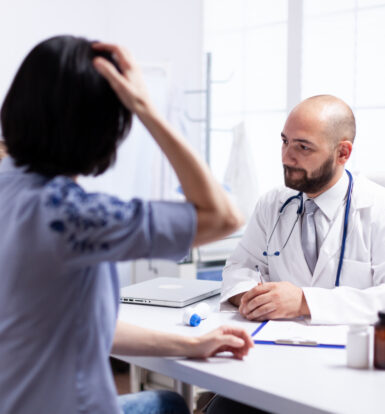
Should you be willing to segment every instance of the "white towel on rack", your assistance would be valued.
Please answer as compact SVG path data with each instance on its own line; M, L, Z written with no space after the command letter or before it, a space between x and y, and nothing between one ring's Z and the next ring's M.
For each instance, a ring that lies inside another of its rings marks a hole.
M231 193L238 207L244 216L245 220L248 220L252 213L254 208L258 193L257 194L258 187L257 178L253 159L251 153L251 147L248 143L244 121L233 128L233 141L228 164L226 170L224 180L224 184L229 187Z

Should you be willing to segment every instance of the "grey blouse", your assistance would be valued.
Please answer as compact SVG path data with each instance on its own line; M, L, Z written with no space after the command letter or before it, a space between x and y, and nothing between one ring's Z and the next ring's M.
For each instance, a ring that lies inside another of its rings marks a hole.
M119 286L113 262L138 258L163 258L178 260L186 255L194 237L196 229L196 215L194 207L189 203L165 202L147 202L137 199L125 202L105 194L86 192L70 178L61 176L50 179L15 166L11 158L7 157L0 163L0 414L27 414L118 413L115 390L108 360L115 328L119 296Z

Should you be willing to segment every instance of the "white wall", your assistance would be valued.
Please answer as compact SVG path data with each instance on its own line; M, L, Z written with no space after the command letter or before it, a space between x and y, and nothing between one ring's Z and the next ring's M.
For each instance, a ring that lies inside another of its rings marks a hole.
M183 91L187 89L202 89L202 23L202 0L109 0L0 0L0 103L2 102L15 73L22 60L34 45L45 38L60 34L70 34L84 36L90 39L116 42L127 47L144 66L159 64L167 67L171 89L178 98L171 101L174 106L170 120L186 135L191 144L198 149L202 148L202 126L190 123L183 115L185 106L192 117L201 118L202 98L190 97L185 101ZM156 191L149 184L149 164L155 170L153 161L154 145L152 141L136 123L130 139L122 145L118 155L118 160L124 158L123 163L129 167L124 170L125 195L147 197L164 195L168 192ZM88 188L114 192L116 188L111 186L111 178L115 179L121 165L117 164L110 176L98 178L94 182L84 181ZM129 265L120 264L121 283L125 286L129 280ZM157 163L162 173L154 184L160 186L162 181L170 176L165 165ZM159 110L165 113L163 96Z
M171 80L181 89L200 89L202 80L202 0L181 1L177 0L68 0L64 1L54 0L0 0L0 101L1 103L17 68L30 49L38 42L48 37L59 34L70 34L86 36L88 38L116 42L125 46L133 53L139 62L168 63L171 69ZM200 145L200 128L188 125L189 138L196 147ZM189 101L190 111L193 115L200 115L200 100Z

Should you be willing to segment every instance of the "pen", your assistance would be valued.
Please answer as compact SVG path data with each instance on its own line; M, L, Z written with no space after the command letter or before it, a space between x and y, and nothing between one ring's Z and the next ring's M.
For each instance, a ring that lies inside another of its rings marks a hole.
M260 278L260 282L257 284L261 284L263 285L264 283L260 272L259 267L258 265L255 265L255 268L258 273L259 271Z
M315 347L323 348L338 349L345 349L346 347L345 345L335 344L326 344L320 343L313 341L297 341L281 339L281 340L259 340L253 339L254 344L267 345L288 346L292 346Z
M277 344L297 345L316 346L320 345L319 344L318 342L310 340L302 340L284 339L278 339L274 341Z

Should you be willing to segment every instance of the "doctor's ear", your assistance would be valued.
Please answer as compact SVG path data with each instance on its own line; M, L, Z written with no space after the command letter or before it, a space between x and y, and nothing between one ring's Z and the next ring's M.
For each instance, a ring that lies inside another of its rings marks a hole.
M343 165L347 162L350 157L352 150L352 142L351 142L347 140L342 140L344 141L340 141L337 147L337 163L341 165Z

